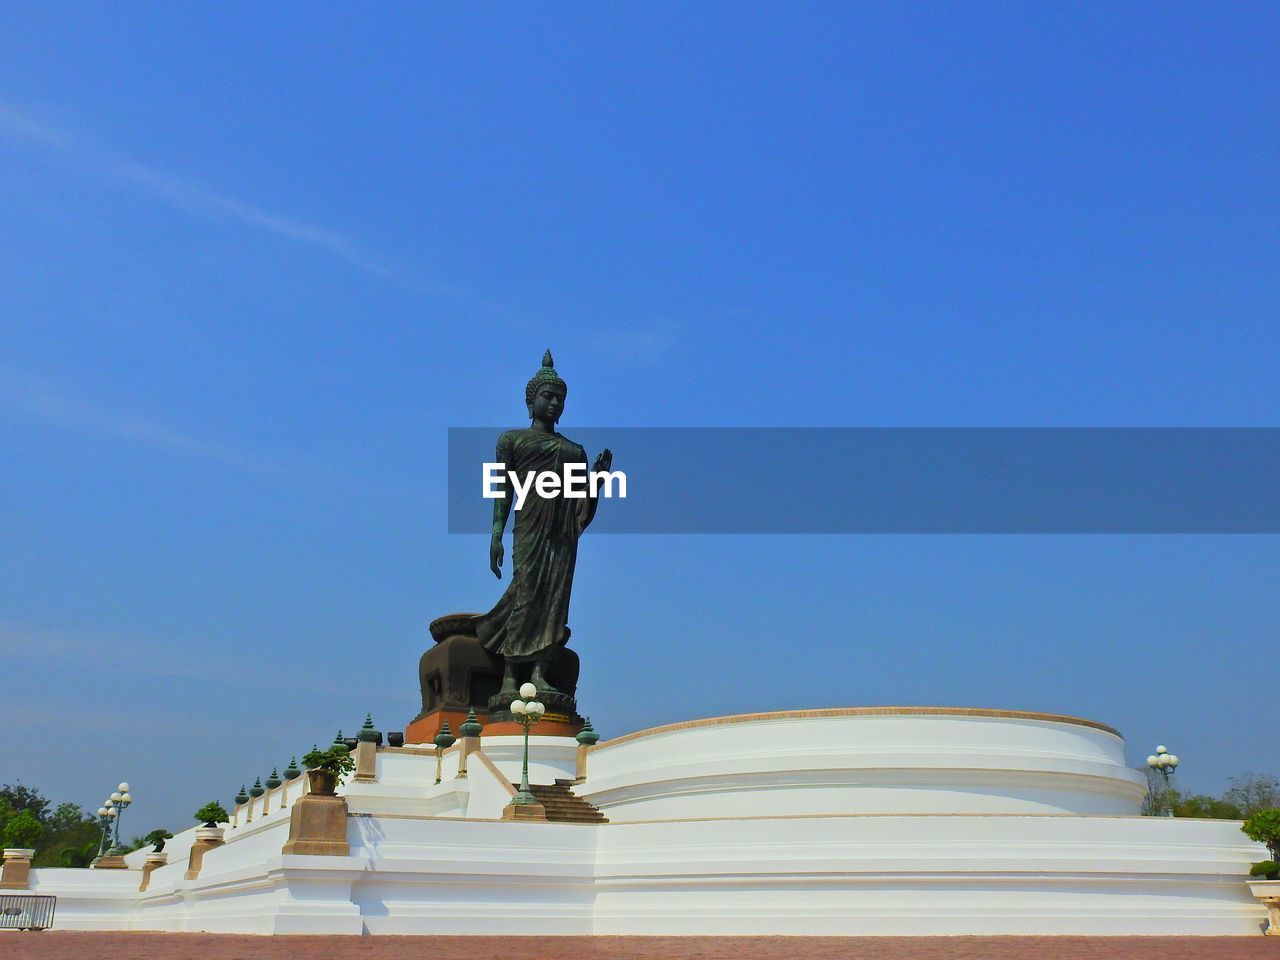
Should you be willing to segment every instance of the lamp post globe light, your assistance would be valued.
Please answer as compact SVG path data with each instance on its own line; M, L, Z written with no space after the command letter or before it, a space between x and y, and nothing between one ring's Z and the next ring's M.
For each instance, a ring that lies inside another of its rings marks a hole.
M509 806L519 806L537 804L537 799L530 790L528 776L529 744L529 731L531 726L540 720L545 711L545 705L536 700L537 690L534 684L526 682L519 689L521 699L513 700L509 708L510 712L518 717L523 727L523 746L522 777L519 791L510 802Z
M1165 745L1158 745L1154 754L1147 757L1147 764L1149 768L1160 775L1162 779L1161 800L1161 815L1170 817L1174 816L1170 794L1171 790L1171 779L1179 763L1178 757L1168 753Z
M114 821L114 841L107 852L107 856L121 856L125 851L120 848L120 824L123 813L131 803L132 799L127 782L120 782L116 791L111 794L110 800L114 805L108 813Z
M97 855L91 862L91 866L95 865L106 855L110 841L112 824L117 814L114 802L109 797L97 811L102 827L102 837Z

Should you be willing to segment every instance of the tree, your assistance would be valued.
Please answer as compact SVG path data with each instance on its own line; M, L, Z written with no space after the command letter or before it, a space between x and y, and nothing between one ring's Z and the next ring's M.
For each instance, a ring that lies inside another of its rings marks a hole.
M98 821L85 813L79 805L74 803L60 803L50 811L50 804L37 790L23 787L20 799L29 804L27 809L41 809L44 834L37 846L34 867L69 866L86 866L96 855L102 832ZM82 853L90 847L92 851L86 859Z
M1268 809L1256 812L1247 819L1241 827L1242 831L1251 839L1266 845L1274 861L1280 861L1280 809Z
M1192 795L1184 798L1175 791L1170 791L1172 798L1172 809L1175 817L1237 820L1242 819L1242 813L1238 807L1226 799L1220 799L1205 795Z
M1249 773L1230 778L1228 782L1229 788L1220 799L1205 795L1183 795L1147 770L1149 790L1140 810L1145 815L1154 816L1165 815L1171 810L1175 817L1243 820L1257 812L1280 807L1280 782L1274 776Z
M34 789L25 786L20 783L14 784L6 784L0 787L0 798L4 799L17 813L28 809L36 819L43 822L50 801Z
M72 828L77 824L86 819L84 811L77 803L61 803L55 809L53 813L46 818L46 824L53 832L62 832Z
M83 868L88 867L99 852L100 842L97 838L81 846L68 846L60 850L58 857L58 866L72 868Z
M61 866L86 866L97 854L102 837L101 823L94 819L83 817L78 821L62 823L57 829L51 829L37 848L37 853L32 865L38 867ZM79 855L86 849L91 851L86 859ZM72 863L64 862L64 855L70 856Z
M1264 810L1280 808L1280 782L1273 776L1247 773L1228 780L1229 788L1224 795L1225 800L1235 805L1244 818Z
M33 848L44 832L44 824L28 809L20 811L8 820L3 830L3 839L6 847L15 848Z
M36 852L33 862L33 867L86 866L97 854L102 835L102 823L75 803L61 803L52 809L50 801L37 790L19 783L0 786L0 838L9 822L25 813L29 813L42 828L42 835L34 845ZM132 850L141 844L141 840L136 840L133 847L125 847Z

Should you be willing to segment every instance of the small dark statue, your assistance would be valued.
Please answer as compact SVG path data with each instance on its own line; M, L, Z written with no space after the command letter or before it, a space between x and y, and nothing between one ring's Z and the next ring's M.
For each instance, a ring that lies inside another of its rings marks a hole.
M526 664L530 679L541 692L558 693L548 680L548 671L571 634L567 622L579 538L595 517L599 498L540 497L532 487L513 523L513 576L505 592L491 612L474 618L475 634L487 650L503 657L504 671L500 699L514 699ZM527 384L524 396L532 424L527 428L504 432L498 440L496 460L518 476L546 471L562 474L565 463L588 463L585 449L555 430L565 407L567 385L555 371L549 349L538 372ZM490 569L500 580L504 556L503 535L514 500L508 483L501 498L495 500L490 551ZM606 471L612 468L612 453L606 448L594 461L592 471Z

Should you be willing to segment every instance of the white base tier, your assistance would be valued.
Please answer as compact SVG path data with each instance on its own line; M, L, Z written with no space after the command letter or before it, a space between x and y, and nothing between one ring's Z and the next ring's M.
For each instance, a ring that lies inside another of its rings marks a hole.
M282 788L267 812L227 830L228 844L206 853L200 877L184 880L191 839L186 833L169 842L170 859L138 893L139 871L33 870L33 890L59 896L56 928L266 933L773 935L1066 934L1258 935L1266 912L1247 889L1248 866L1266 852L1241 835L1238 822L1140 817L1141 776L1124 766L1119 735L1096 724L1066 718L996 712L886 708L729 718L659 728L598 745L586 753L586 778L574 790L612 818L606 825L498 820L520 758L511 738L483 739L487 763L472 755L466 777L459 777L457 748L440 762L427 750L380 750L376 782L347 784L349 857L282 856L290 810L302 787ZM573 742L534 737L533 781L571 777L579 758Z

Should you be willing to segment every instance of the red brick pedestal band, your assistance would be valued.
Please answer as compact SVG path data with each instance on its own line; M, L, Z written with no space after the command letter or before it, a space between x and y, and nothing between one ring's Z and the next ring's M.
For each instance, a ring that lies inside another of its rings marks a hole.
M454 737L460 737L460 725L467 720L467 711L449 710L440 710L412 722L405 728L405 743L434 745L434 739L447 719ZM574 737L583 728L581 723L571 721L567 722L545 717L530 730L532 736L553 736ZM487 711L476 710L477 718L483 725L482 737L495 736L523 736L522 724L510 721L489 724Z

